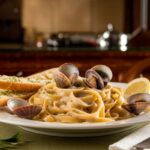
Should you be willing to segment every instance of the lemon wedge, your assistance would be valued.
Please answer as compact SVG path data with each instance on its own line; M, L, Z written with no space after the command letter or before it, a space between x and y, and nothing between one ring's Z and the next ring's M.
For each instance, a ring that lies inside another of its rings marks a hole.
M137 78L131 81L127 84L127 87L124 92L124 97L127 98L132 95L134 94L141 93L150 93L150 83L149 79L142 77L141 78Z

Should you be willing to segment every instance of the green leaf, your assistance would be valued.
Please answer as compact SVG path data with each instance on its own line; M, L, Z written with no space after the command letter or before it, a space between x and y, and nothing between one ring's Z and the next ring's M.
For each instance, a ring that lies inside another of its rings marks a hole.
M24 144L25 143L30 141L23 141L20 139L20 135L21 134L17 133L12 136L4 139L0 139L0 150L4 150L13 149L20 145Z
M0 141L9 142L18 142L20 137L20 135L21 134L17 133L12 136L8 138L4 139L0 139Z

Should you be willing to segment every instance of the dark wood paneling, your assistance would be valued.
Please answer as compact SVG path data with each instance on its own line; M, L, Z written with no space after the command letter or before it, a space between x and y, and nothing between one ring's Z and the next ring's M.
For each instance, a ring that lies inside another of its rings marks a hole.
M147 24L147 29L142 29L141 24L142 26L141 21L141 0L125 0L124 11L125 9L124 20L124 31L127 33L131 33L136 29L141 27L141 32L139 32L139 33L136 37L131 40L129 44L130 46L139 47L149 47L150 45L150 41L149 43L150 39L150 1L148 1L148 22L146 22Z
M90 51L92 52L87 51L81 52L66 51L66 52L62 51L54 52L39 51L35 52L27 52L7 53L0 53L0 74L15 75L19 72L23 72L24 77L25 76L41 71L45 70L50 68L57 67L63 63L68 62L74 63L75 64L79 67L81 75L84 76L85 71L91 67L97 64L103 64L107 65L112 69L114 74L113 81L118 81L119 77L119 75L124 73L130 68L138 62L146 58L150 58L150 52L129 52L125 53L119 52L98 52L100 51L94 52Z
M23 36L22 19L22 0L0 0L0 43L7 42L11 42L22 43L23 41Z

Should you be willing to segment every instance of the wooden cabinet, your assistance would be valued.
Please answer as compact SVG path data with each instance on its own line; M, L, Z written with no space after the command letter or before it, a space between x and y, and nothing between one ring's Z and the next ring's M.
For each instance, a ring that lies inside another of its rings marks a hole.
M119 75L124 73L128 71L129 67L130 68L138 62L146 58L150 58L150 52L119 52L115 51L111 52L89 51L36 51L19 51L17 52L9 52L11 53L1 52L0 55L0 74L15 75L19 72L23 72L24 77L25 76L54 67L56 67L66 62L70 62L75 64L79 67L81 75L83 76L86 70L91 67L97 64L103 64L107 65L112 69L114 74L113 81L118 81L119 77ZM150 75L150 70L145 73Z
M14 1L6 0L0 0L0 43L22 43L23 41L23 36L22 19L22 0L12 0Z

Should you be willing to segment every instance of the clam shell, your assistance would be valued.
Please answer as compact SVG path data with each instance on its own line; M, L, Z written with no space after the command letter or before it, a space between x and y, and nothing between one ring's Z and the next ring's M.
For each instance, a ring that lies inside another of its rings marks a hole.
M69 79L72 85L74 85L76 82L78 78L78 75L77 74L73 74L71 75L70 75Z
M146 93L138 93L133 95L132 95L128 97L127 102L129 104L125 104L123 107L128 111L136 115L140 114L140 113L145 111L147 108L148 107L150 106L150 94Z
M101 76L95 71L91 69L90 69L86 71L85 76L86 77L85 82L87 85L88 86L92 88L102 89L104 86L104 82Z
M140 113L145 111L150 105L150 102L137 102L135 103L122 105L124 106L122 107L131 113L136 114L134 115L139 115Z
M33 118L41 112L42 108L40 106L28 105L30 106L26 106L18 107L13 110L14 114L15 114L20 117L23 118L32 119Z
M17 98L11 97L9 99L8 97L7 106L9 110L10 108L10 111L13 111L15 108L23 106L27 106L28 104L29 103L25 100Z
M99 74L100 74L100 75L103 79L105 82L109 82L112 78L113 76L113 74L111 70L108 66L104 65L97 65L91 68L94 70Z
M67 76L61 72L57 70L54 72L53 71L53 76L56 83L58 87L62 88L66 88L71 86L71 83Z
M74 64L70 63L65 63L63 64L59 67L59 71L66 75L68 78L73 74L76 74L78 77L79 73L79 70L78 69Z
M95 88L96 90L97 86L96 78L92 76L91 76L87 78L84 80L83 80L88 87Z
M67 77L68 77L68 78L70 81L72 85L76 82L79 75L79 71L77 67L73 64L69 63L65 63L63 64L57 69L62 73Z
M137 93L139 94L135 94L128 97L127 102L130 104L137 102L150 102L150 94L146 93Z

